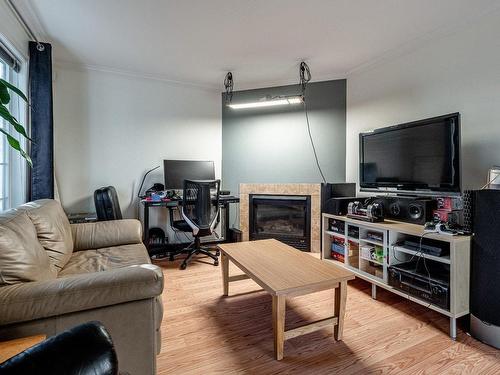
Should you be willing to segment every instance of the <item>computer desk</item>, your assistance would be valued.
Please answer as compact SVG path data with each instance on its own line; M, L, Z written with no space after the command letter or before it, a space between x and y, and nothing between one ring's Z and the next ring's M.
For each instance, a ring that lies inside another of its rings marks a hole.
M153 201L151 200L142 199L141 202L143 209L143 242L149 253L149 209L152 207L164 207L170 210L179 208L182 204L182 199L172 200ZM228 195L224 195L219 197L219 207L222 209L224 217L223 240L216 242L228 242L229 226L229 204L239 203L239 197ZM168 251L168 245L166 244L163 249ZM159 248L157 252L162 252Z

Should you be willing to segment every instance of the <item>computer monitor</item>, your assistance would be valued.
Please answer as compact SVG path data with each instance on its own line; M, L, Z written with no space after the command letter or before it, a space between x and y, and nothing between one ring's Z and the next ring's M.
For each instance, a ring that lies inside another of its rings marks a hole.
M178 190L183 189L184 180L188 179L195 180L215 180L215 175L214 162L212 161L175 160L164 160L164 168L165 190Z

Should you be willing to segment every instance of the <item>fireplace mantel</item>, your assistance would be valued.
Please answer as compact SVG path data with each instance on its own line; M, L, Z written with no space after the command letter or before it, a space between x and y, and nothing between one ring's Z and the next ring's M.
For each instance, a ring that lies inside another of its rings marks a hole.
M242 239L245 241L249 240L249 196L254 194L271 195L302 195L311 197L311 240L310 251L320 253L320 243L321 201L320 197L321 191L321 184L305 184L300 183L294 184L252 184L242 183L240 186L240 229L242 232Z

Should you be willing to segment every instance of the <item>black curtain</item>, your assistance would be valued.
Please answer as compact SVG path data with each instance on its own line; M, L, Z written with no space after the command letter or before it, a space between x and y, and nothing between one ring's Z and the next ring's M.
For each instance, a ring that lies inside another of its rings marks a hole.
M29 95L31 107L30 115L31 123L31 136L33 141L31 144L31 157L33 161L33 165L31 172L30 200L49 198L54 198L54 174L53 151L53 110L51 45L47 43L43 43L29 42Z

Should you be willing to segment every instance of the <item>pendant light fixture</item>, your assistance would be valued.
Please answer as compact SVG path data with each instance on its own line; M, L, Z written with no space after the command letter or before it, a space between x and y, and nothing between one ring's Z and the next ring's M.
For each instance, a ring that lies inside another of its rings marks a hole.
M311 74L309 68L305 62L301 62L299 69L299 78L301 89L301 94L297 95L279 96L267 96L259 100L254 100L250 102L232 103L233 93L233 86L234 88L233 76L231 72L227 73L224 81L224 85L226 92L226 105L232 109L238 110L245 109L269 107L288 105L304 104L305 100L305 91L307 83L311 80Z

